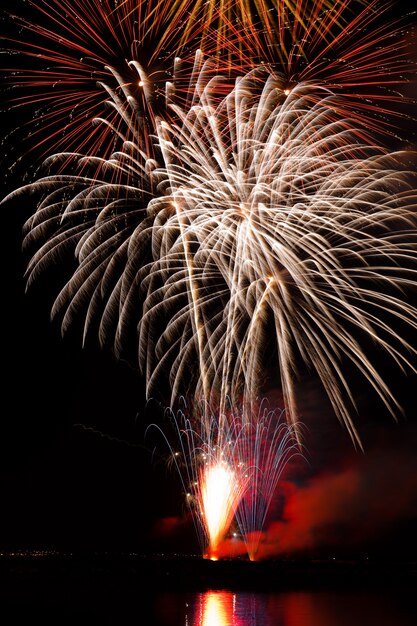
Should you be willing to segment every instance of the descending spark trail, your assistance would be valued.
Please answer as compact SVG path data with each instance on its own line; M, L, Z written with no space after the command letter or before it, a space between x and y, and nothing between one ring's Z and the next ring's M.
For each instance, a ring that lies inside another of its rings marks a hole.
M250 560L256 560L260 539L260 533L264 529L268 513L274 496L277 492L280 480L288 464L298 458L306 461L299 444L299 432L287 425L285 421L284 412L269 409L261 405L256 415L251 415L250 419L246 419L242 411L243 420L245 424L243 436L239 442L239 452L242 466L245 471L245 481L246 487L237 505L235 515Z
M184 392L213 403L224 413L226 398L246 404L261 394L266 367L274 368L282 387L288 420L295 425L298 419L294 384L301 362L315 369L339 418L345 424L354 440L359 440L351 415L355 402L344 371L349 361L372 386L395 416L399 406L378 368L376 357L362 349L359 334L400 368L413 368L414 347L396 330L399 324L416 330L415 309L403 294L416 286L416 184L407 153L389 154L372 143L365 130L347 118L339 119L337 97L329 91L306 83L296 86L287 97L279 80L261 67L241 77L227 96L218 97L216 86L221 79L206 78L203 64L191 104L186 109L171 103L173 122L157 118L157 131L152 158L148 157L138 135L136 144L127 139L109 160L68 155L50 158L48 165L69 159L85 171L88 165L95 174L91 177L71 172L43 177L17 194L29 190L42 196L38 210L26 225L26 246L36 248L28 268L29 284L49 264L68 250L76 255L78 267L54 303L53 314L63 314L62 330L84 314L86 333L98 320L101 342L114 338L115 351L120 356L136 325L139 363L146 375L149 396L168 373L172 401ZM119 112L131 130L133 125L124 108ZM196 361L199 365L192 382L188 373ZM135 114L135 101L129 96L130 116Z

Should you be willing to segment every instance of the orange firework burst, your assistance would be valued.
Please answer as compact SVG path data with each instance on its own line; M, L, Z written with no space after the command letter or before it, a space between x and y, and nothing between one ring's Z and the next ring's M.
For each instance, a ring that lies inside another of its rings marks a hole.
M266 64L282 75L288 89L301 82L314 82L343 92L343 101L339 105L339 114L352 116L352 111L376 131L391 129L394 106L404 102L404 94L398 91L400 85L416 72L416 65L410 62L409 42L405 36L407 19L391 18L396 2L337 0L256 0L251 3L246 0L197 1L179 0L168 3L161 0L88 1L74 0L27 0L23 16L16 7L10 21L15 30L6 39L6 45L13 57L5 82L11 87L10 105L24 117L26 107L37 109L34 119L29 120L31 151L37 146L42 147L41 155L56 150L67 150L93 154L99 151L104 158L110 154L120 122L120 113L112 112L113 128L91 123L97 118L108 115L107 92L103 85L117 89L121 95L125 86L132 90L141 109L141 131L145 134L154 133L153 117L166 102L165 88L175 72L177 92L187 92L195 51L199 49L216 59L217 67L227 74L250 70L255 64ZM185 59L180 73L178 58Z
M253 17L230 22L228 26L230 42L245 68L251 68L255 64L266 64L281 75L289 90L295 85L304 82L318 84L344 95L337 114L342 117L355 115L360 123L364 123L375 132L395 133L393 119L404 115L405 90L404 86L414 79L417 67L411 60L410 47L410 15L403 15L396 0L382 0L321 2L268 0L255 1L257 20Z
M24 8L14 7L13 13L9 15L9 31L4 40L4 51L11 54L10 66L4 69L6 76L5 81L10 90L8 101L14 111L20 115L20 127L25 123L31 152L38 148L42 157L56 150L74 151L109 156L121 121L120 112L109 112L108 89L115 89L120 96L127 87L136 96L141 124L141 132L147 134L153 130L152 117L166 103L165 90L176 65L176 56L185 51L193 57L201 42L202 24L191 26L185 6L173 11L170 3L160 0L126 0L120 4L112 0L28 0ZM106 128L93 122L105 115L112 123ZM30 119L24 118L27 109Z
M244 41L246 32L262 33L267 43L274 46L279 41L279 47L285 56L285 44L287 40L288 28L292 29L292 38L296 37L299 29L315 31L329 34L332 26L340 26L345 20L348 7L364 5L365 0L213 0L174 0L170 5L170 14L173 18L176 14L187 15L187 22L183 29L180 41L184 47L189 42L197 25L202 24L200 35L201 46L206 53L211 49L215 40L218 49L223 47L228 42L233 31L242 33L241 41L237 45L238 50L249 49Z

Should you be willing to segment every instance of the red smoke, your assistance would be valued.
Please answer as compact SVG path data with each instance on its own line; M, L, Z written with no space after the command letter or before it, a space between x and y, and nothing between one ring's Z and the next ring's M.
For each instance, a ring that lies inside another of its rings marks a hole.
M301 486L289 483L281 486L285 493L285 502L281 519L272 522L262 535L257 558L262 558L303 553L329 556L332 549L337 554L344 554L353 550L360 551L373 550L376 545L379 549L397 536L397 542L401 541L401 529L417 521L417 456L411 452L407 455L384 451L371 453L357 459L357 463L333 473L324 473L314 476ZM383 550L390 550L388 543Z

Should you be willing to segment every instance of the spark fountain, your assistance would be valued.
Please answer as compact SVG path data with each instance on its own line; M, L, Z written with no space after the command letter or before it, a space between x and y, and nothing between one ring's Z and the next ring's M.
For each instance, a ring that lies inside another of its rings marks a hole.
M296 437L296 431L286 423L283 412L268 409L264 400L255 414L253 405L246 411L240 403L237 409L230 404L227 412L220 414L204 404L199 415L187 409L167 412L171 428L166 429L154 423L148 428L157 429L169 451L169 462L175 466L180 479L187 504L192 515L203 554L216 561L225 551L221 544L228 534L232 521L235 516L249 559L255 560L259 542L260 533L263 529L267 513L285 467L296 457L304 458ZM172 432L172 439L167 435Z

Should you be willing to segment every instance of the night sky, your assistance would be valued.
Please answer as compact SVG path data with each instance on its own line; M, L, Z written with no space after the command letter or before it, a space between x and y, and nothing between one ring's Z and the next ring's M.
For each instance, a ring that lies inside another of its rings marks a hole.
M189 520L177 475L167 467L164 448L155 435L145 436L147 424L163 422L163 412L157 401L146 404L143 379L138 371L126 362L117 362L110 351L101 350L92 336L83 349L77 328L62 339L58 325L50 321L49 313L54 293L53 286L55 268L48 280L41 280L26 294L24 277L25 259L21 249L21 228L31 211L30 201L19 199L2 206L3 242L3 351L3 407L0 425L0 550L43 549L63 551L200 552L194 529ZM265 554L284 556L383 558L417 559L417 416L415 398L417 378L387 370L387 377L405 411L396 422L361 380L352 380L359 407L356 423L364 445L364 452L354 447L346 431L332 413L327 400L313 374L302 374L298 394L305 431L306 460L289 465L271 509L264 544ZM24 155L20 166L11 173L6 139L2 170L2 196L19 185L29 154ZM2 110L2 135L20 122L20 113ZM268 401L279 406L280 400L272 380ZM1 61L8 64L7 55L0 56Z

